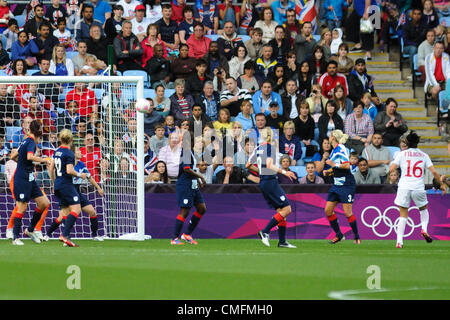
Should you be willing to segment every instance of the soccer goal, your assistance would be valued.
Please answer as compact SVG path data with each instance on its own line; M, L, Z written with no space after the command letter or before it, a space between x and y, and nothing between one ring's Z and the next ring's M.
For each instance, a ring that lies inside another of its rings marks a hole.
M34 118L42 121L43 136L38 146L38 154L43 157L51 157L58 146L58 132L65 128L73 130L76 155L86 166L92 177L103 190L104 196L87 180L81 182L80 189L87 197L96 210L99 224L99 236L112 239L144 240L145 226L144 169L144 117L142 113L136 112L135 103L139 98L143 98L144 78L136 76L82 76L78 77L54 76L0 76L0 138L1 147L0 204L0 237L4 239L9 219L15 203L10 188L10 183L16 164L8 158L12 149L18 148L26 135L29 124ZM42 232L45 236L46 229L58 215L59 206L54 194L53 186L45 166L35 165L36 180L50 200L51 204L46 217L42 224ZM77 221L72 234L73 238L91 238L90 219L86 213L82 213ZM28 225L35 205L32 200L24 219L24 228ZM56 239L62 230L58 229L52 236Z

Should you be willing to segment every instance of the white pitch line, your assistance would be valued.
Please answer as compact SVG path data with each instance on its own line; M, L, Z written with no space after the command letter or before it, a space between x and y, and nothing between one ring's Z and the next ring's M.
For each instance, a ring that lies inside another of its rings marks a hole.
M440 289L437 287L424 288L414 287L410 288L398 289L390 289L386 288L378 289L371 289L353 290L335 291L331 291L328 293L328 297L333 299L340 300L385 300L387 299L373 298L369 298L361 296L356 295L367 294L379 293L386 292L401 292L410 291L427 290L431 290Z

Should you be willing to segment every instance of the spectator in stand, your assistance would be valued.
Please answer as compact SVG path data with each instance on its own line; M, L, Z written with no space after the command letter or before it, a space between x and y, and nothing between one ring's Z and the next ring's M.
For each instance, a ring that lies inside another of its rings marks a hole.
M308 104L310 108L310 113L316 123L317 123L320 117L324 112L326 103L328 102L328 99L322 95L322 87L318 84L313 84L312 87L311 92L311 96L306 99L306 101Z
M408 54L411 58L417 53L417 49L421 43L425 40L426 36L425 35L427 29L425 25L422 20L422 14L420 9L414 8L411 13L411 20L406 22L406 24L402 26L402 35L404 40L404 44L403 53ZM413 59L409 59L410 61L410 65L411 71L413 68Z
M355 63L355 67L353 71L351 71L347 79L348 81L348 97L354 102L360 100L364 94L364 93L369 92L372 96L376 97L377 95L374 88L373 83L373 77L367 74L366 68L366 64L364 59L358 58Z
M255 71L255 64L251 59L244 64L244 74L241 75L237 80L237 84L239 88L248 90L250 94L253 94L260 89L260 79L258 78L254 75Z
M183 20L184 14L183 16L183 11L186 6L186 1L184 0L174 0L172 1L171 2L171 7L173 12L172 19L173 20L178 24L180 24Z
M197 2L194 9L194 14L195 20L203 24L205 28L205 34L218 34L219 26L219 11L215 2L211 3L211 0L202 0L201 3ZM199 6L197 5L202 4Z
M80 116L78 112L78 103L75 101L69 101L66 106L66 108L63 113L58 114L57 123L57 128L59 132L63 129L68 129L75 133L77 132L77 127Z
M290 8L291 10L295 9L295 5L294 1L288 0L274 0L270 5L273 11L274 15L274 19L280 26L287 21L287 13Z
M6 39L6 44L4 48L2 48L10 53L12 45L16 40L17 42L19 30L18 24L16 19L10 19L8 22L8 27L5 31L4 29L3 33L0 35Z
M39 50L38 54L36 56L39 61L43 57L51 58L54 46L59 44L59 40L52 34L50 34L51 25L47 22L43 22L39 27L39 33L38 37L30 41L34 41Z
M178 33L180 41L181 44L185 44L186 42L193 33L194 29L194 10L192 6L187 6L183 8L183 19L179 24L178 29Z
M334 95L334 91L337 85L339 85L343 87L345 91L345 95L348 95L348 88L347 81L345 75L337 73L337 67L338 63L335 61L330 61L327 65L327 72L323 74L320 78L318 83L322 86L323 95L329 99L332 99Z
M348 98L346 96L345 91L343 87L339 85L338 84L335 88L332 100L334 100L336 103L338 107L338 112L337 110L338 115L342 118L343 122L349 114L353 112L353 105L352 101Z
M272 90L275 92L279 93L280 95L284 94L285 90L285 83L284 66L281 64L277 64L267 78L267 80L271 81L273 85Z
M316 42L312 35L312 23L307 21L302 24L301 33L297 35L294 41L294 48L296 52L297 62L300 63L308 57L313 54L313 50L316 45Z
M53 35L57 38L58 38L60 44L63 44L66 49L66 51L73 51L74 49L74 45L71 32L67 29L66 28L66 19L62 17L57 19L57 28L53 31Z
M66 106L69 101L75 100L78 104L78 112L82 117L86 117L93 112L98 113L98 106L97 99L95 95L94 91L87 88L86 83L75 83L75 88L67 93L66 98Z
M290 157L292 166L296 166L303 165L303 161L301 160L302 154L302 147L300 138L295 134L295 125L293 121L286 121L283 127L283 132L280 136L279 145L279 153L287 155Z
M287 80L292 79L296 81L298 81L300 76L301 71L300 68L300 64L296 62L296 56L295 51L291 50L287 52L286 57L286 62L284 66L284 71L285 79Z
M328 28L331 30L342 27L343 12L343 8L347 8L348 5L346 0L325 0L324 2L325 16Z
M277 102L280 107L277 113L281 116L283 113L283 106L281 96L277 93L272 90L272 85L271 81L267 80L262 83L261 90L257 91L252 97L253 109L256 114L260 113L264 113L267 117L270 113L269 107L272 102Z
M321 32L321 36L318 45L322 47L323 51L323 55L325 59L325 61L329 61L329 60L331 56L332 33L330 29L327 28L323 28Z
M104 62L105 65L108 64L108 43L104 35L103 35L100 27L96 25L92 25L90 29L90 36L86 43L87 45L87 53L94 55L98 59Z
M387 178L384 183L386 184L397 185L399 181L399 177L400 177L398 170L394 170L389 172Z
M80 41L78 42L77 43L77 52L79 53L72 57L72 61L74 65L74 71L76 76L82 75L88 72L81 69L84 67L86 64L86 60L87 56L89 56L92 54L87 54L87 45L86 41Z
M296 36L301 33L301 26L299 22L296 18L296 13L295 8L291 8L286 10L286 20L282 25L285 30L287 34L287 38L290 42L290 46L293 47Z
M310 162L306 163L306 169L307 175L299 179L299 184L324 184L324 180L316 174L316 167L314 163L315 162Z
M450 54L450 27L447 31L446 35L446 39L447 45L445 50L445 54L446 52L449 56Z
M310 72L310 67L308 61L305 60L299 64L298 83L298 90L301 95L305 98L310 97L311 93L313 80L313 76Z
M251 39L247 40L244 44L246 46L248 53L248 55L251 59L256 61L261 55L262 50L263 46L262 37L263 33L262 29L258 28L254 28L256 29L253 29Z
M367 92L366 92L361 99L362 103L363 101L364 109L364 113L368 114L370 117L373 122L378 112L376 106L373 104L371 94Z
M233 6L233 1L231 0L223 0L223 3L216 5L219 10L219 27L223 29L225 21L225 23L229 21L234 25L232 26L239 26L240 18L240 6Z
M282 115L279 114L280 105L276 102L271 102L269 105L269 115L266 116L266 122L268 127L270 127L275 130L279 130L283 129L284 123L286 122L286 118Z
M238 32L241 35L248 35L252 36L252 32L254 31L254 26L259 19L259 12L257 8L258 2L257 0L243 0L241 6L239 13L239 18L240 24Z
M163 56L166 60L168 57L168 53L163 41L162 40L158 38L158 25L154 24L150 24L147 28L147 36L141 43L143 49L143 53L141 59L141 65L144 69L149 60L153 57L153 52L155 45L160 44L163 48Z
M130 21L125 21L122 26L122 30L118 36L114 40L114 51L117 58L117 70L121 71L122 73L127 70L143 70L138 60L141 55L142 57L143 50L136 36L132 32L132 25Z
M29 41L26 31L20 31L18 34L18 40L12 44L11 53L11 59L14 61L19 59L23 59L29 67L32 67L37 63L36 56L40 50L34 41Z
M288 79L286 83L286 91L281 95L284 108L283 116L287 119L291 119L292 120L297 118L299 114L297 107L297 100L304 100L304 97L297 93L298 88L296 80L292 79Z
M104 29L105 29L106 38L108 44L112 44L114 40L114 38L118 35L122 28L122 23L126 20L123 18L124 10L122 6L118 4L114 4L112 7L112 16L106 20Z
M58 76L74 76L74 66L72 60L66 57L66 53L65 48L63 44L57 44L53 49L52 59L50 63L50 67L49 72L51 72Z
M202 105L198 104L194 104L192 108L192 115L189 119L189 131L194 133L194 137L195 136L201 135L206 124L207 123L211 122L211 120L203 111Z
M21 122L21 126L22 128L14 132L12 137L11 146L13 148L19 148L19 147L25 139L28 134L30 124L33 120L34 119L29 116L28 115L23 118Z
M272 47L272 60L276 60L279 64L285 65L286 61L286 57L291 47L289 39L286 37L284 28L280 25L279 25L275 27L275 35L274 39L270 40L268 44Z
M375 131L381 133L383 137L383 145L388 146L399 146L399 139L408 129L406 122L403 118L401 114L396 111L398 105L396 100L392 98L388 98L386 101L386 110L378 113L374 121L374 125Z
M369 115L363 112L364 108L362 101L358 101L353 104L353 113L348 114L345 120L345 132L349 137L346 145L349 149L353 149L359 156L365 147L369 146L371 140L374 133L374 128L373 123Z
M446 83L450 77L450 56L444 52L444 43L439 41L434 44L433 53L429 54L425 59L425 67L426 81L424 87L425 92L432 95L433 99L438 100L438 96L440 91L445 89Z
M291 180L291 179L283 174L277 173L277 178L279 183L282 184L299 184L299 179L297 175L297 173L293 172L296 178ZM280 165L281 169L287 171L291 171L289 166L293 165L292 163L292 159L289 155L285 154L280 157Z
M85 138L85 146L81 147L80 149L82 156L81 160L86 166L90 173L97 183L100 181L99 177L98 166L101 159L102 155L100 148L94 146L94 137L92 133L88 132Z
M323 172L331 168L326 162L329 158L330 155L332 151L332 147L329 141L329 137L325 137L321 143L321 147L319 151L314 155L311 161L314 162L316 169L317 174L323 179L326 184L331 184L335 181L333 177L328 175L324 176Z
M7 51L3 48L3 43L0 43L0 70L5 70L11 61L9 57L9 55Z
M188 38L186 42L189 47L189 55L191 58L200 59L208 53L210 44L212 40L209 38L204 36L204 27L201 23L195 22L193 30L194 30L193 34Z
M61 1L59 0L51 0L51 4L47 5L46 9L46 13L45 16L47 19L51 24L54 30L55 28L56 30L57 22L58 18L63 18L66 20L68 16L67 12L65 7L61 5Z
M98 25L103 31L103 24L99 21L95 19L94 18L94 9L92 5L87 4L83 4L82 12L82 16L84 18L80 20L75 24L75 31L74 29L75 39L78 41L82 40L86 40L89 38L90 34L90 29L92 25Z
M417 60L418 71L420 71L422 75L422 80L424 83L426 79L425 68L425 59L428 55L433 53L433 48L435 41L435 33L434 29L429 29L426 33L426 40L423 41L418 48L418 58L417 56L418 62Z
M273 60L272 58L273 50L271 45L267 44L265 44L262 50L262 54L261 57L256 60L256 75L262 79L266 80L268 77L268 75L274 71L274 67L278 64L277 60Z
M240 45L243 44L242 39L235 31L235 27L232 21L226 21L224 24L223 34L218 38L217 42L219 46L219 53L227 58L228 62L232 58L236 48ZM230 0L225 0L228 1Z
M381 32L379 36L379 49L381 53L385 53L384 44L389 39L389 35L393 30L397 31L397 27L399 26L399 19L400 15L399 8L400 10L399 2L396 3L392 1L388 2L386 1L381 4L381 10L385 13L386 17L381 27Z
M155 22L162 18L162 11L161 0L145 0L141 3L145 6L146 10L145 16L149 19L150 23L150 24L157 23Z
M168 176L170 180L176 180L178 175L181 155L182 148L179 146L179 142L180 142L178 133L171 133L169 136L169 144L166 146L161 148L158 156L158 160L163 161L166 163L167 170Z
M155 86L155 96L153 100L154 100L155 110L156 111L164 118L170 113L170 102L169 98L165 97L165 87L161 84Z
M204 83L207 81L211 81L213 79L206 73L207 67L206 63L203 59L199 59L196 64L196 70L195 74L191 75L186 82L186 86L185 87L186 91L193 96L200 94L203 90Z
M172 8L170 4L162 4L162 11L163 17L155 23L159 26L160 38L164 43L167 49L169 54L175 53L174 54L178 53L179 46L180 42L178 34L178 26L176 22L172 20Z
M104 25L106 20L110 18L111 16L112 9L108 1L100 0L91 0L91 3L94 9L94 16L93 14L94 19L99 21L102 25Z
M381 182L380 178L373 170L369 168L368 163L368 161L364 158L360 158L358 162L358 168L359 170L354 173L354 177L357 185L364 184L381 184Z
M335 102L329 99L325 107L325 113L320 117L318 122L319 136L319 141L323 140L326 136L328 138L333 130L344 130L344 124L342 119L337 113L337 106Z
M159 153L160 149L168 145L169 144L168 139L168 138L164 136L165 131L163 123L156 123L154 127L155 135L151 136L149 146L150 144L150 148L157 156Z
M195 97L195 105L201 105L204 116L205 115L213 121L217 120L218 111L220 108L220 97L218 93L214 90L212 81L205 81L203 88L203 92Z
M215 122L214 120L213 126L215 130L217 135L221 138L224 138L227 133L227 131L231 130L232 126L231 118L229 110L226 108L221 108L218 114L218 118Z
M439 17L432 0L425 0L422 2L423 6L422 17L422 21L425 26L427 29L431 29L437 27L439 24Z
M327 70L327 62L324 54L324 50L322 46L318 45L313 49L312 55L307 59L309 66L310 73L313 75L313 83L314 83L318 82L320 78Z
M251 100L244 100L241 105L241 111L235 118L235 122L239 122L241 124L243 131L247 134L248 134L250 129L254 128L256 122L254 113L252 113L252 105Z
M130 20L132 24L132 30L133 34L135 34L139 41L140 42L145 38L147 29L149 24L151 23L150 19L145 17L145 13L146 9L145 6L140 4L140 5L136 6L135 11L135 16L134 18Z
M185 91L185 80L181 79L177 79L174 83L175 87L175 93L170 97L171 105L170 107L171 113L174 117L175 123L178 125L181 121L189 118L192 114L192 107L194 104L194 100L192 96Z
M120 0L117 4L122 6L124 9L123 17L127 20L130 20L134 18L135 14L135 7L141 4L141 2L137 0Z
M234 50L234 54L232 58L229 62L228 65L229 63L230 76L234 78L234 79L238 79L243 73L244 75L244 66L247 62L251 60L249 56L248 55L247 49L244 44L240 43Z
M302 146L306 148L306 156L312 156L316 153L320 146L314 139L314 135L315 125L314 121L309 112L309 106L307 102L303 100L297 100L296 104L298 107L299 112L299 116L293 120L295 127L295 131L296 135L300 138Z
M144 118L144 130L145 134L151 137L155 134L156 124L161 123L165 120L164 119L159 113L154 110L154 103L153 99L149 98L147 98L150 104L149 110L145 113Z
M17 101L13 95L8 93L7 90L8 87L7 84L0 84L0 135L4 135L6 131L6 127L18 126L20 119L20 107Z
M175 79L182 79L186 80L195 70L196 63L196 59L189 57L189 46L186 44L181 44L180 46L179 55L171 64L173 75Z
M332 56L330 60L335 61L338 63L337 72L343 74L347 77L347 81L350 73L354 68L354 63L352 59L348 57L348 50L349 52L348 45L345 43L341 43L338 48L338 53L336 56Z
M160 44L156 44L153 48L154 54L151 59L147 61L145 68L150 77L151 84L152 88L156 88L157 85L161 84L165 87L173 87L173 85L170 80L171 80L171 74L170 61L164 58L164 47Z
M208 54L206 54L203 58L207 63L207 72L212 78L215 74L215 70L219 68L219 67L223 68L226 72L227 74L229 73L229 69L228 60L224 56L220 54L219 49L218 43L216 41L212 41L210 44Z
M389 165L393 159L390 150L386 147L382 145L383 139L381 133L374 133L372 137L371 144L366 147L361 155L366 159L367 159L368 165L372 172L379 176L382 184L385 181L389 172Z
M40 3L35 6L33 10L34 12L34 17L30 19L28 19L23 28L23 29L29 37L30 39L32 38L36 38L38 35L39 31L38 31L40 26L43 22L48 20L44 17L44 8L43 4Z
M228 77L226 80L226 85L227 89L221 94L220 99L220 103L221 107L225 107L229 110L231 117L235 117L239 114L241 105L244 100L251 100L252 97L249 91L245 89L240 89L237 85L236 80L232 77Z
M262 42L267 43L275 37L275 28L278 24L279 23L273 20L274 16L273 11L271 7L265 7L261 10L260 19L255 24L254 28L259 28L263 31Z
M360 25L361 17L364 21L369 19L369 6L377 6L376 0L358 0L354 2L353 7L354 9L351 15L347 19L346 36L346 40L357 44L355 46L351 51L356 52L363 50L366 51L366 56L367 60L372 60L371 52L374 46L374 32L366 33L361 32Z
M246 183L248 179L254 182L256 182L252 175L251 175L244 169L240 167L235 165L232 157L224 157L224 169L219 171L216 175L216 184L242 184Z

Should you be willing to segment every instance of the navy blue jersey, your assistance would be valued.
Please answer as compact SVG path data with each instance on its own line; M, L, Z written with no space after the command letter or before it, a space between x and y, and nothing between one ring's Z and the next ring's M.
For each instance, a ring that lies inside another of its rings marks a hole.
M196 166L197 164L197 160L189 150L189 154L184 154L182 149L181 154L180 161L178 178L177 180L177 184L184 185L192 185L192 189L196 189L197 187L197 178L186 173L184 170L189 168L193 170Z
M29 181L34 181L34 166L33 161L27 160L27 156L30 152L33 156L36 151L36 143L34 139L28 136L18 148L18 157L17 166L15 174L18 178L22 179L26 179Z
M351 172L351 170L334 167L333 170L334 181L334 185L338 186L349 185L356 185L356 183L353 175ZM344 145L340 144L334 148L330 155L329 159L333 161L336 165L340 165L345 163L349 163L349 154L347 149Z
M68 185L72 186L73 182L72 178L73 176L67 173L67 165L70 164L75 165L75 159L74 154L71 150L66 147L59 147L55 152L53 156L56 173L56 178L54 184L55 189L59 189L64 187Z
M272 163L276 165L276 150L275 146L267 143L263 143L257 147L249 158L249 161L253 164L257 164L259 171L260 181L265 180L272 179L276 176L277 172L267 168L267 159L272 157Z

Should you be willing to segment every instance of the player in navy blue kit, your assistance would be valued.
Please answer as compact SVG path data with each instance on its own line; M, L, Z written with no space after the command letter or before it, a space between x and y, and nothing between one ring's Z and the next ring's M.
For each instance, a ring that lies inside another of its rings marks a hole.
M83 179L80 177L72 177L73 183L78 191L78 195L80 199L81 210L89 215L90 219L90 223L92 238L95 241L105 241L100 237L98 235L98 217L94 208L85 195L80 191L80 185L83 184ZM82 155L79 147L75 147L77 148L73 148L75 157L76 164L74 168L75 171L80 174L85 173L89 181L97 190L101 197L105 196L102 188L101 188L92 176L84 163L81 161ZM69 212L67 208L61 210L58 218L54 220L52 224L47 231L46 235L43 240L48 241L52 233L57 229Z
M29 226L25 229L24 233L32 239L36 243L41 243L37 234L35 234L34 229L41 217L42 213L50 204L49 200L43 193L35 180L34 170L34 166L33 162L42 163L50 165L51 161L39 157L35 155L39 140L42 136L42 130L40 120L33 120L30 124L27 138L23 142L16 151L12 153L11 158L17 162L17 167L14 176L13 188L16 204L16 208L13 232L13 245L23 245L23 242L19 238L22 227L22 219L28 207L28 203L33 198L37 205Z
M193 134L186 132L183 137L183 141L178 178L176 184L176 192L178 205L181 210L176 220L174 235L171 241L171 245L182 245L184 244L183 240L190 244L199 244L191 236L196 227L206 211L206 206L202 195L198 187L203 187L206 183L205 179L198 173L194 171L199 160L192 153L194 142ZM189 226L187 231L181 235L181 241L179 237L184 223L193 205L196 209L190 221Z
M269 236L270 230L278 225L279 242L277 247L292 248L297 248L286 241L286 218L292 211L290 204L284 191L279 185L277 177L278 172L292 179L296 179L294 172L283 170L275 165L276 149L273 139L273 132L271 128L265 127L260 133L263 143L256 148L246 164L247 169L253 164L257 163L259 171L260 180L259 185L263 194L264 198L270 207L274 208L277 212L272 218L263 230L259 231L258 235L261 239L264 245L270 247Z
M337 218L334 210L338 203L342 203L342 207L354 234L354 244L360 244L361 240L358 231L356 218L353 214L352 209L356 188L356 183L352 173L349 158L349 153L347 149L344 145L348 139L348 135L343 133L341 130L333 130L330 135L330 142L333 148L332 152L326 162L330 167L332 168L323 173L329 175L334 175L334 183L329 191L325 209L325 213L329 221L332 228L337 235L330 242L332 245L344 239L344 237L340 229Z
M73 140L73 135L71 131L67 129L65 129L60 132L60 139L61 145L55 152L53 156L53 161L48 170L50 177L54 183L55 196L57 197L61 209L70 212L67 217L62 235L58 238L65 244L71 247L78 247L70 238L70 233L81 211L80 198L78 191L74 185L72 178L75 177L83 179L83 180L87 178L87 173L77 173L74 168L75 162L75 158L74 153L70 150Z

